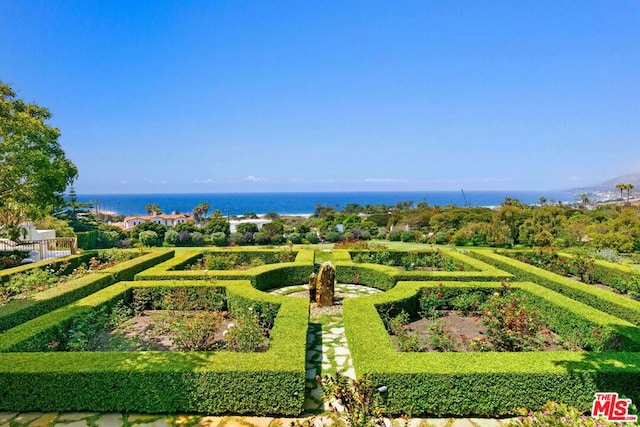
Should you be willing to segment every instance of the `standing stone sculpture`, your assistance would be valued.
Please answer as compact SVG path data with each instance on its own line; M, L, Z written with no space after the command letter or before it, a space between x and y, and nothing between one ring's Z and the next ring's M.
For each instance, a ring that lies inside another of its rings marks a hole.
M334 294L335 270L331 262L325 262L320 267L316 280L315 293L316 291L316 303L321 307L332 306L334 302Z
M316 301L316 291L317 275L316 273L312 273L309 278L309 294L310 302L315 303Z

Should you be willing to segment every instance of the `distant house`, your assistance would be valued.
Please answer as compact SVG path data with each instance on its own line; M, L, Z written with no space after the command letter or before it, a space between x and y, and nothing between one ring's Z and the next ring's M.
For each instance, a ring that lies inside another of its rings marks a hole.
M136 216L125 217L124 222L111 225L121 226L125 231L133 228L139 224L147 222L154 222L168 227L172 227L178 224L185 223L192 219L189 214L156 214L158 215Z
M239 224L248 223L254 224L257 226L258 230L261 230L264 224L266 224L272 222L270 219L261 218L259 219L252 219L230 220L229 222L230 228L230 232L233 233L237 231L237 227Z

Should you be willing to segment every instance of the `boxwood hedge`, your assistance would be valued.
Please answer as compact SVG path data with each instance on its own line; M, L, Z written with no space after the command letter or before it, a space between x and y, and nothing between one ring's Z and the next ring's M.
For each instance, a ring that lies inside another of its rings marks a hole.
M513 274L518 281L531 281L577 300L600 310L631 322L640 326L640 302L617 294L611 291L582 283L505 256L488 251L468 251L469 255L492 264L504 270Z
M336 265L336 277L339 282L360 284L374 287L384 290L391 289L398 281L425 280L485 281L493 281L508 280L512 278L512 274L500 270L494 266L468 256L460 252L447 250L446 255L466 264L475 271L402 271L393 267L375 264L352 262L350 256L350 252L346 250L335 250L334 255L334 261Z
M304 398L305 346L309 305L307 300L270 296L255 289L246 281L223 281L214 285L226 289L229 306L247 304L249 300L280 305L271 333L269 348L263 353L201 352L119 352L35 353L13 352L0 354L0 410L21 411L132 411L150 413L183 412L298 415L301 411ZM119 282L81 300L5 332L0 337L0 347L4 350L24 350L35 349L51 338L57 326L77 316L123 298L132 288L153 287L213 286L211 282L195 281L167 282Z
M211 271L197 270L175 270L193 262L202 256L203 251L191 251L147 270L136 275L135 280L167 280L186 279L247 280L251 282L254 287L261 290L266 290L287 285L303 284L308 282L309 275L313 272L313 250L303 249L297 251L295 262L262 265L244 270L215 270ZM249 252L257 252L272 253L277 251L265 249L260 251L254 250ZM227 250L216 250L215 252L230 252ZM245 250L233 250L242 254Z
M636 401L640 398L640 354L633 352L571 352L567 351L511 353L501 352L475 353L401 353L396 351L376 309L376 305L414 301L421 287L438 287L434 282L401 282L390 292L344 301L344 323L357 376L369 375L376 385L389 387L384 396L386 409L392 414L429 415L499 416L513 414L521 407L536 409L551 400L576 406L585 411L589 409L596 391L616 391ZM567 319L577 319L578 324L610 328L624 338L629 349L636 349L639 341L637 328L627 322L602 313L532 284L516 284L547 303L556 305L554 310L543 310L551 313L558 312L555 321L560 324ZM445 288L467 288L500 287L498 283L475 283L445 282Z
M141 253L139 257L126 261L117 265L85 276L35 294L27 298L12 300L0 308L0 332L75 301L114 283L119 280L131 280L139 272L147 268L170 258L174 255L174 250L152 250L154 251ZM88 259L96 253L90 253Z
M62 268L61 274L69 274L76 268L82 264L86 264L98 251L89 251L84 253L64 257L40 261L35 263L26 264L6 269L0 271L0 283L7 282L13 274L23 273L36 268L48 268L58 272Z

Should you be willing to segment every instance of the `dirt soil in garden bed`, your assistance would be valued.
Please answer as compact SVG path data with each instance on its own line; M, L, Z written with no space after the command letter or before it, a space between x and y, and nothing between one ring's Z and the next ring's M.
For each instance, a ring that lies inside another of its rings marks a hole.
M119 328L119 332L112 332L107 334L104 338L105 342L112 340L119 334L127 339L125 347L122 351L179 351L176 345L173 344L170 332L160 326L165 318L171 313L167 310L144 310L141 315L137 315L123 323ZM232 324L238 322L224 311L217 331L214 336L215 347L214 350L221 350L225 348L224 336ZM268 337L266 337L260 351L266 351L269 341ZM194 314L198 311L190 311ZM183 312L172 312L175 313L185 313Z
M429 326L438 321L443 321L444 330L449 332L453 338L454 344L454 351L459 352L472 352L467 343L475 338L484 339L487 337L487 328L483 323L479 315L464 316L461 312L452 310L441 310L439 319L429 319L423 318L405 325L405 329L411 333L417 332L420 338L420 342L425 343L420 351L424 352L431 351L438 351L427 343L430 335ZM541 333L544 345L540 351L554 351L565 350L562 346L554 343L559 339L559 335L547 328L543 326ZM392 342L398 351L395 342L396 338L392 335Z

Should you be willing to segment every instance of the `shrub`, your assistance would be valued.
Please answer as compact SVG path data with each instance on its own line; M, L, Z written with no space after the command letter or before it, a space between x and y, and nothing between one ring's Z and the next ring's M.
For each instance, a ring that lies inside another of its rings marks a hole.
M451 352L455 350L455 342L450 332L444 328L444 323L440 318L428 326L429 336L427 340L428 344L438 351Z
M214 245L220 247L229 245L228 244L227 235L223 232L215 232L211 234L211 238L212 242Z
M215 334L220 328L221 319L220 315L214 312L208 312L207 311L194 313L182 313L170 315L167 321L167 328L170 333L170 338L173 344L181 351L206 351L215 349Z
M294 244L301 244L302 242L302 237L299 233L293 232L295 233L290 233L288 237L290 242Z
M177 245L180 234L176 231L171 229L165 233L165 237L164 240L167 244L172 245Z
M401 241L402 235L403 234L399 231L391 231L388 236L389 241Z
M141 231L138 236L138 237L143 246L149 247L156 246L158 241L158 234L154 231Z
M260 319L256 316L245 315L240 317L235 324L226 331L225 338L225 345L228 350L238 352L254 352L260 350L264 344L265 338L262 328L260 324Z
M487 302L484 307L484 314L481 321L488 327L487 336L496 349L503 351L527 351L539 349L542 343L540 335L541 322L539 310L531 304L527 304L520 295L514 293L504 296L496 292Z
M377 391L374 383L366 376L359 380L351 380L347 377L341 375L339 372L331 376L327 375L323 378L317 377L317 381L320 382L323 392L324 398L328 400L335 398L344 409L347 423L351 427L385 426L383 420L384 410L382 397Z
M327 242L334 243L338 242L340 239L340 235L339 233L334 231L330 231L325 235L325 239Z
M403 231L401 235L401 241L404 242L411 242L415 241L415 235L413 231Z
M436 244L446 244L448 240L447 235L443 232L436 232L434 236L433 237L433 242Z
M204 243L205 239L203 234L199 232L195 231L190 233L191 244L194 246L200 246L204 245Z
M237 246L245 245L247 243L243 234L238 232L236 232L231 234L230 239L232 245Z
M253 239L256 244L261 245L265 245L270 243L268 236L261 232L257 232L253 234Z
M317 244L319 241L319 239L316 233L311 231L306 233L305 234L305 238L309 243L313 244Z

